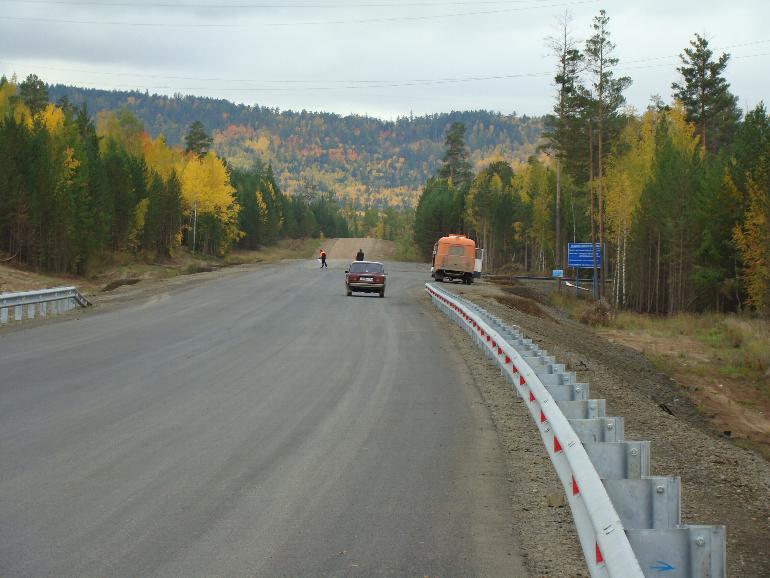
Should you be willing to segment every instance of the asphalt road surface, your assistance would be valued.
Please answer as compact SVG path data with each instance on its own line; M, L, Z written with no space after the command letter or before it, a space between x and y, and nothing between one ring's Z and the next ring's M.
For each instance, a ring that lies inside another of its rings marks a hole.
M429 274L424 266L392 264L385 299L365 294L345 297L342 261L322 271L314 260L262 267L195 283L183 288L66 318L0 332L0 576L526 576L515 542L504 463L491 421L462 360L453 354L421 289Z

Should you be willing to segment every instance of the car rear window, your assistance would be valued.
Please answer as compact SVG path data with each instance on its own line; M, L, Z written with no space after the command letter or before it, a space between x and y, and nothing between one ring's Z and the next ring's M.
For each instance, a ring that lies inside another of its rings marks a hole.
M449 254L453 256L459 256L464 255L464 247L460 245L454 245L450 247Z
M379 263L361 262L353 262L350 267L350 272L359 273L383 273L384 269L383 265Z

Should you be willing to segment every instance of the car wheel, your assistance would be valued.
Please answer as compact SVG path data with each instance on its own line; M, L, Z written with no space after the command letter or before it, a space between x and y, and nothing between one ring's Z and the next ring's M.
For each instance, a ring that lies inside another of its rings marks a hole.
M352 296L352 291L348 288L347 287L346 292L347 296Z
M384 298L385 294L385 290L383 289L379 291L379 294L380 298Z

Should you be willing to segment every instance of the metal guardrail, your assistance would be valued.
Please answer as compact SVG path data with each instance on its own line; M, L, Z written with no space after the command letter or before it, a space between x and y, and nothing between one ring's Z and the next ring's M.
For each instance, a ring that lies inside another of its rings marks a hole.
M680 515L681 491L679 477L650 476L650 445L648 441L625 441L623 418L605 416L605 399L589 399L589 384L577 383L576 376L521 334L473 303L427 282L426 289L437 306L466 330L488 357L494 359L527 407L540 432L541 437L568 499L588 569L592 577L629 578L664 576L671 578L722 578L726 577L725 526L682 525Z
M0 293L0 324L5 325L11 320L18 321L25 319L33 319L37 316L44 317L68 311L78 306L83 307L92 305L75 287L61 287L36 291L9 293ZM9 315L13 311L13 316Z

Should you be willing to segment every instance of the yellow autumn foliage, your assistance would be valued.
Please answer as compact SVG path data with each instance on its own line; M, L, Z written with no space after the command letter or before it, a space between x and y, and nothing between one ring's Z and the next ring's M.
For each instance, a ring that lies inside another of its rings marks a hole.
M648 111L638 120L634 117L624 128L619 136L619 148L625 151L623 155L609 157L604 179L605 203L608 228L608 232L624 233L629 230L634 214L638 207L642 192L651 175L655 149L655 136L659 113L653 111Z
M209 152L206 156L201 159L194 155L189 155L181 172L182 196L188 212L195 206L198 212L211 214L226 220L233 213L237 216L238 208L233 196L235 190L230 183L224 163L213 153Z
M752 175L747 179L748 195L748 204L744 223L736 225L733 232L733 240L740 253L744 265L743 270L748 296L748 302L759 312L763 314L770 312L770 196L767 189L767 178L761 179L764 183L757 181Z
M168 146L165 141L165 137L161 134L155 140L146 135L143 137L142 147L145 160L148 166L154 170L166 181L174 170L178 172L183 163L181 153Z
M48 104L39 114L41 121L51 135L55 136L59 134L64 125L64 113L61 108L52 104Z

